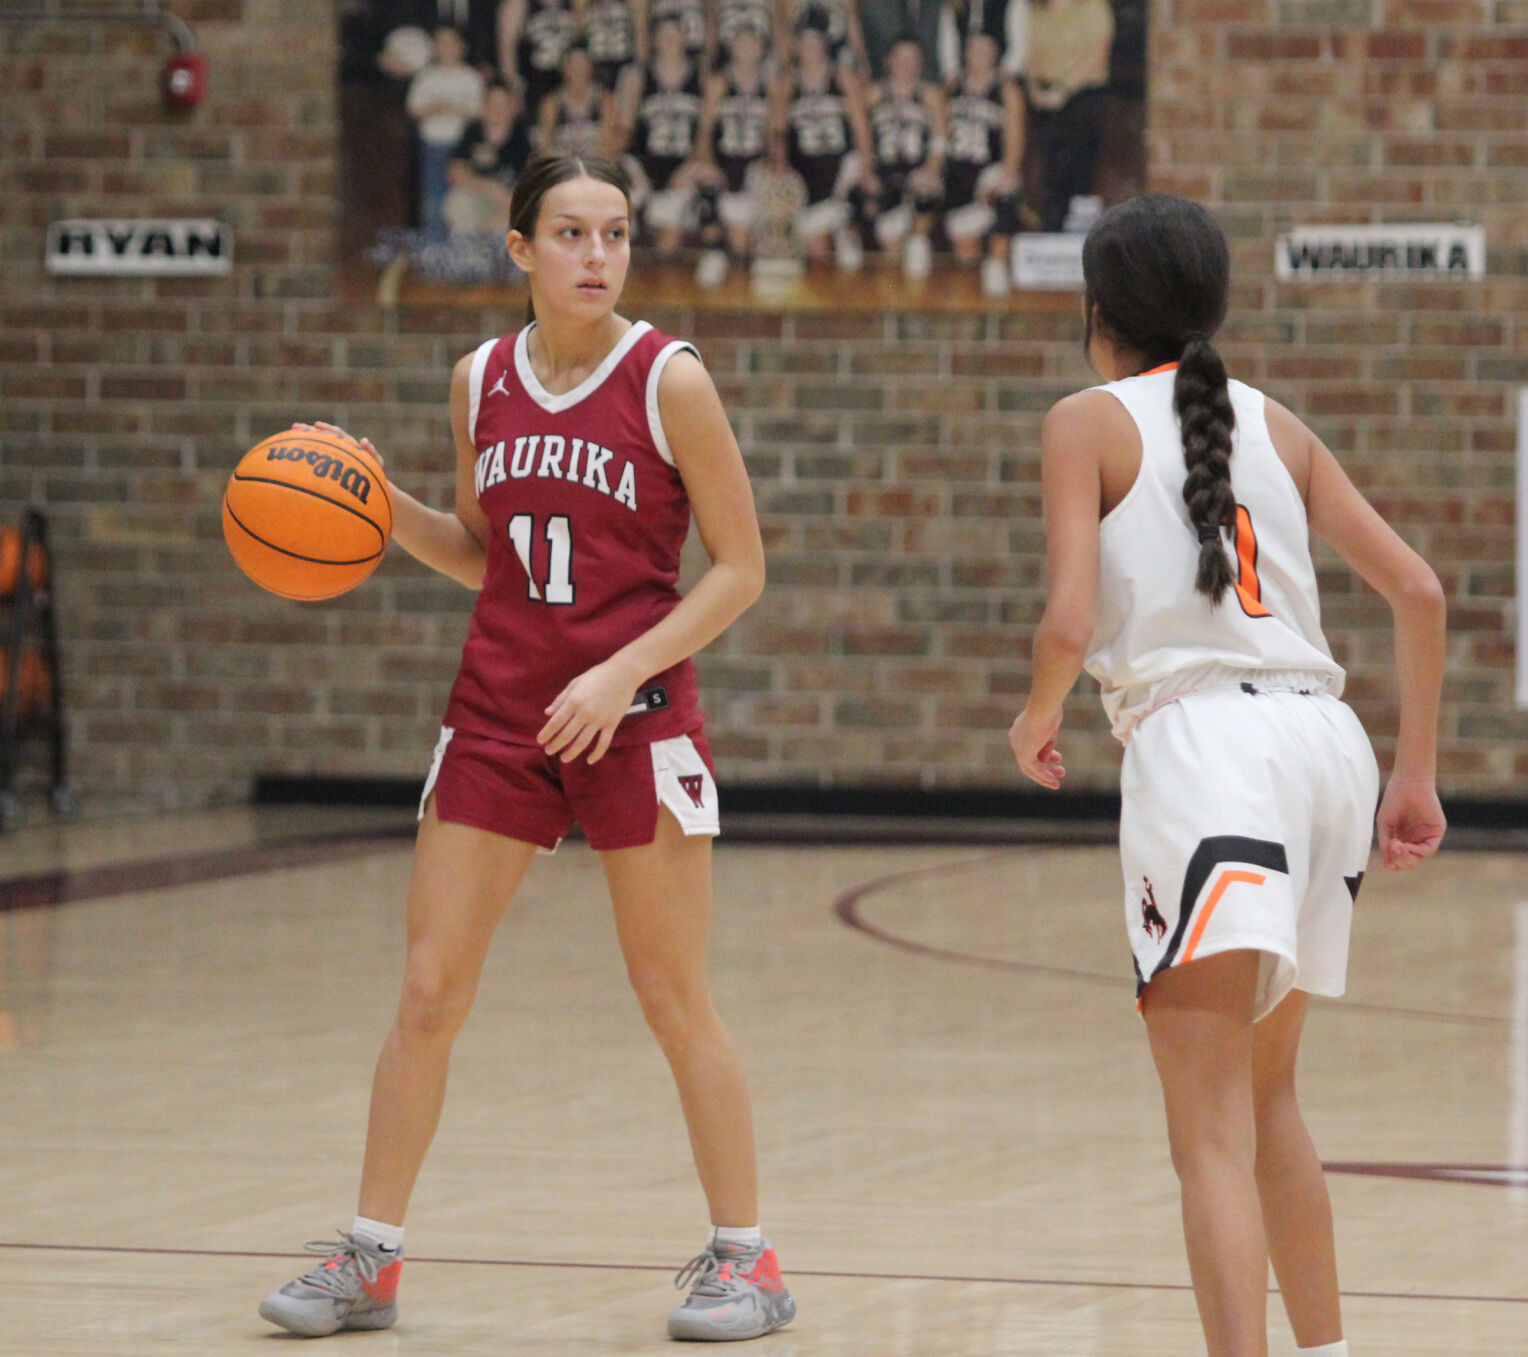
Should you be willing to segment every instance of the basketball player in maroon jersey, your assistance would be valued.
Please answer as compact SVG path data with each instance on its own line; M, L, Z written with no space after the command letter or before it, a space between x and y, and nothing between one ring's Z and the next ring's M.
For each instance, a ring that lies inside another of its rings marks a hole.
M678 1276L692 1291L668 1321L673 1338L752 1339L788 1323L796 1310L758 1223L751 1107L742 1063L711 1003L705 969L717 796L690 659L757 599L765 577L762 545L744 464L714 386L692 347L615 313L629 262L630 204L623 172L609 161L550 155L531 162L514 189L507 248L530 282L532 320L519 332L486 342L455 365L450 402L457 471L455 512L433 511L395 488L395 540L418 559L480 593L425 792L408 901L408 950L402 1000L376 1069L357 1220L338 1242L312 1245L326 1261L267 1297L260 1314L288 1330L310 1336L393 1324L405 1209L441 1113L450 1049L468 1014L491 936L538 850L552 850L576 820L603 861L629 977L675 1077L713 1227L705 1248ZM679 554L692 512L713 564L685 596L678 594Z

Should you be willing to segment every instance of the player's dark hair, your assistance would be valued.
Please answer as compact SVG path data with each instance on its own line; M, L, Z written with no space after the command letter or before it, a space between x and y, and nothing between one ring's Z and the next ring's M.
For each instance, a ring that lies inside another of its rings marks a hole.
M1083 248L1086 311L1090 332L1095 311L1101 328L1113 342L1142 356L1144 370L1177 361L1173 403L1180 422L1187 474L1182 494L1200 545L1195 587L1217 604L1234 579L1220 529L1234 528L1236 507L1229 476L1235 417L1224 363L1210 339L1226 317L1229 281L1229 253L1224 234L1210 213L1198 204L1171 194L1132 197L1105 212L1089 232Z
M602 157L566 154L538 154L530 160L516 181L512 192L509 219L509 230L518 232L527 239L533 238L544 198L551 189L564 182L583 177L592 178L612 185L620 190L630 210L631 183L621 165ZM524 324L528 325L535 319L533 303L528 297Z

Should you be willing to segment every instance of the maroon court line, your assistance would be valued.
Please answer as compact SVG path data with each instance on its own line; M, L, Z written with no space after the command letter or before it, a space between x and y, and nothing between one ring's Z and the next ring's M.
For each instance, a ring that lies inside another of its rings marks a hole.
M842 891L834 900L833 911L843 924L879 942L913 954L962 965L1021 974L1038 975L1119 989L1126 987L1128 977L987 956L945 948L908 939L870 922L865 916L861 904L867 898L887 888L921 876L962 871L1033 849L1032 845L1027 849L1004 850L945 864L936 864L877 877ZM1518 1019L1386 1005L1353 1000L1313 998L1312 1003L1341 1012L1392 1015L1475 1027L1510 1028L1528 1025Z
M314 836L128 862L78 870L60 870L0 879L0 911L56 906L129 893L208 882L243 875L363 856L397 846L400 839L413 833L411 828L398 831L383 830Z
M1449 1184L1462 1184L1503 1188L1528 1188L1528 1166L1500 1164L1417 1163L1356 1162L1325 1162L1322 1167L1326 1172L1360 1176L1384 1177Z
M1190 1284L1049 1278L974 1276L910 1273L868 1272L791 1268L788 1275L832 1279L1075 1288L1191 1292ZM122 1254L144 1256L281 1259L302 1258L286 1252L93 1245L47 1244L0 1241L0 1249L19 1251ZM420 1264L570 1270L674 1272L672 1265L526 1259L486 1259L420 1256L409 1255L407 1261ZM1528 1296L1499 1296L1402 1291L1344 1290L1339 1294L1352 1298L1492 1304L1528 1304ZM1279 1294L1270 1287L1269 1295Z

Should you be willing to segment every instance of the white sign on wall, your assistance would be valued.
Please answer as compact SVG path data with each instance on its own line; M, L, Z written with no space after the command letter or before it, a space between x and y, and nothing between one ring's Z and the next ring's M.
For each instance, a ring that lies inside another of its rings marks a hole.
M1486 273L1485 228L1469 224L1415 223L1390 225L1337 225L1297 228L1275 239L1275 275L1282 280L1350 280L1358 276L1397 279L1481 279Z
M1041 233L1022 233L1014 237L1012 268L1014 285L1022 290L1082 291L1084 287L1082 260L1083 234Z
M48 227L45 256L47 272L60 275L211 276L227 274L231 268L232 230L214 219L71 219L52 222Z

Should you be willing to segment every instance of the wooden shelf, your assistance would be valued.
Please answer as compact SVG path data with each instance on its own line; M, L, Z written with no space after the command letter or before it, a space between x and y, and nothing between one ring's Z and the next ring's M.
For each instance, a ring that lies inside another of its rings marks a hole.
M938 268L926 280L905 279L895 262L871 260L860 273L843 273L831 265L811 266L802 279L782 289L754 290L747 270L735 267L721 286L709 290L698 287L693 280L693 259L663 263L639 256L633 263L622 298L625 309L658 307L717 313L946 312L1029 313L1075 313L1081 306L1076 292L1015 291L1000 300L982 296L977 269L951 265ZM385 306L411 306L522 309L527 289L506 283L461 284L427 279L394 264L387 270L359 266L343 274L343 293L351 299L377 302Z

